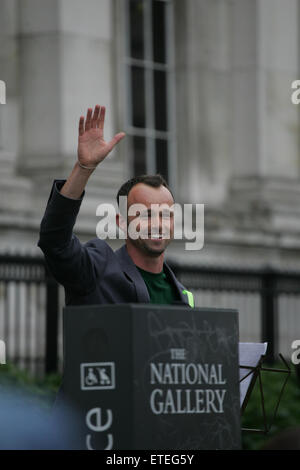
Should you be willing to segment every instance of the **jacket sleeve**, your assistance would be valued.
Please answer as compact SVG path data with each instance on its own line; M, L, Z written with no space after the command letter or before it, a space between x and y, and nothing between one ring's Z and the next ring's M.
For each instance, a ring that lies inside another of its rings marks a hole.
M55 180L50 194L45 213L40 226L40 234L38 245L44 253L45 259L50 271L56 280L69 290L76 290L78 294L83 295L91 291L95 288L96 278L91 253L85 245L82 245L77 237L73 232L73 228L85 193L83 192L80 199L72 199L64 196L59 192L65 181L66 180ZM103 253L103 265L105 265L105 253Z

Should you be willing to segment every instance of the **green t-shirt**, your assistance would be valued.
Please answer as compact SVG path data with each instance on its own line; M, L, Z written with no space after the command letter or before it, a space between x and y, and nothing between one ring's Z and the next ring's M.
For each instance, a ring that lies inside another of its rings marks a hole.
M157 304L171 304L176 301L178 301L177 293L174 287L168 280L166 275L163 270L161 273L155 273L149 272L137 267L143 278L148 290L150 298L150 303Z

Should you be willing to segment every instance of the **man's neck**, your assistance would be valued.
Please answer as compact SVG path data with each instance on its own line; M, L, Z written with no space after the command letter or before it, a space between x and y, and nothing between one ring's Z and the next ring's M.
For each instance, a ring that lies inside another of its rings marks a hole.
M142 253L134 246L129 243L126 243L127 251L129 255L133 261L136 266L146 271L154 273L158 273L162 272L163 268L164 258L164 253L156 257Z

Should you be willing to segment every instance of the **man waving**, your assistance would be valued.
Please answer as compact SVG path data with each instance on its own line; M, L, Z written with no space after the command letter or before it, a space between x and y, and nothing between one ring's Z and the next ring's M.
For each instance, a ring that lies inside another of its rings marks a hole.
M144 175L133 178L123 184L117 195L118 204L121 196L127 196L127 215L117 214L116 224L128 234L123 246L115 253L105 241L96 238L83 245L74 234L73 229L85 192L85 188L90 176L111 151L126 136L122 132L115 135L111 141L105 142L103 133L105 116L105 107L96 105L94 109L89 108L85 117L81 116L79 122L78 149L78 158L70 175L67 180L55 180L51 192L43 219L41 223L39 245L43 252L47 263L55 279L65 287L66 305L122 303L150 303L165 304L180 303L194 306L193 297L176 278L164 259L165 250L173 237L174 229L173 196L165 180L159 175ZM139 236L133 236L128 228L135 221ZM134 207L143 207L138 213L131 210Z

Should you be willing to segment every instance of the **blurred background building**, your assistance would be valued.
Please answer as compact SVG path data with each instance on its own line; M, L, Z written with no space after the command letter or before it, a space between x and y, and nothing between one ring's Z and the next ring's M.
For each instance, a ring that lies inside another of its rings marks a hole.
M105 134L107 140L122 129L128 135L91 177L76 227L76 234L84 241L96 236L96 208L100 202L114 202L116 193L122 182L135 174L161 172L168 180L179 203L205 204L205 242L202 251L185 251L183 241L175 240L168 250L167 258L183 282L193 290L199 307L233 307L240 311L240 333L242 341L270 340L271 351L291 355L291 343L299 333L300 257L299 108L291 102L291 83L299 77L299 41L300 0L84 0L0 0L0 79L6 82L6 105L0 105L0 231L0 336L7 340L7 356L35 370L38 359L44 365L45 355L55 352L48 362L48 370L54 370L57 364L56 349L61 359L61 332L60 321L64 295L46 277L37 245L39 226L54 178L66 178L73 167L76 157L78 118L97 103L107 107ZM118 248L120 241L109 241L113 248Z

